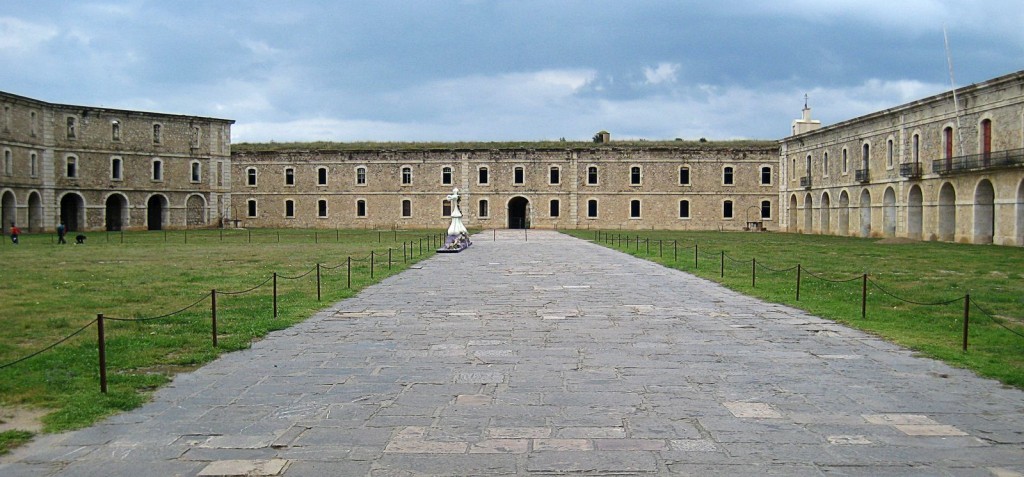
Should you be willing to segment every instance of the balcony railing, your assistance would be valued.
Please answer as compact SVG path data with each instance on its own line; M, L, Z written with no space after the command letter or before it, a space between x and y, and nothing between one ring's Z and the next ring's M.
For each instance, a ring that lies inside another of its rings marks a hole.
M1024 149L1009 150L953 157L944 159L934 160L932 168L933 172L941 174L946 174L1001 167L1016 166L1024 164Z
M810 189L812 185L812 181L810 176L805 176L800 178L800 186L801 188Z
M900 176L910 178L920 178L922 175L922 170L923 168L921 163L906 163L900 165Z
M868 169L859 169L855 171L855 178L857 182L861 183L865 183L869 182L869 173Z

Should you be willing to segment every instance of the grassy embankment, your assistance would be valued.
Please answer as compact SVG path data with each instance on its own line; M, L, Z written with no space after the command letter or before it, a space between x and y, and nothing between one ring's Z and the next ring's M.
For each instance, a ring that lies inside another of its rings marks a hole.
M605 231L600 237L629 237L631 242L601 240L604 245L724 284L729 288L770 301L790 305L877 335L926 355L1024 389L1024 249L1017 247L987 246L942 243L895 241L829 236L736 232ZM970 294L968 351L962 351L964 300ZM861 318L863 273L869 273L866 318ZM596 231L568 231L579 238L595 240ZM801 266L800 300L796 301L797 270L773 271L791 268ZM905 300L921 303L952 302L945 305L917 305ZM752 281L753 258L757 262L756 283ZM854 280L834 284L812 275L833 280ZM699 253L696 271L694 264L694 243ZM722 251L725 255L724 279L722 275Z
M111 233L90 233L86 245L55 245L53 235L22 235L22 245L0 244L0 256L6 272L0 295L0 366L29 355L81 330L79 334L39 355L0 370L0 403L6 408L35 408L49 411L42 419L45 433L85 427L108 415L142 405L151 391L168 382L175 372L190 370L210 361L223 352L242 349L271 331L282 329L308 318L315 312L432 254L438 243L420 239L438 234L433 231L336 231L274 230L194 231ZM135 322L105 320L109 388L107 394L100 393L96 324L90 325L100 313L113 318L148 318L170 313L196 303L191 308L167 318ZM223 292L246 290L268 280L278 272L278 316L274 319L271 281L247 294L229 295ZM31 437L24 429L0 433L0 452ZM217 289L218 348L212 346L210 289ZM314 270L320 262L322 301L317 301L315 271L301 278L289 279ZM370 279L370 251L374 251L374 279ZM351 288L348 288L348 257L352 257ZM388 269L388 248L392 248L392 261Z

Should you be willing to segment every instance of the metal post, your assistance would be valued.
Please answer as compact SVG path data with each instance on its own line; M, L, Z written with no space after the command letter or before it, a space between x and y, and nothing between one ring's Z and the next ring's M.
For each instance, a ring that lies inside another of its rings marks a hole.
M276 318L278 317L278 306L277 300L278 302L277 281L277 272L273 272L273 317Z
M492 229L492 241L496 241L496 229Z
M318 233L316 230L314 233L314 238L315 244L318 244Z
M867 290L868 274L864 272L862 283L862 319L866 318L866 308Z
M216 289L211 289L211 314L212 342L214 347L218 347L217 324L217 298Z
M184 232L184 243L186 244L188 243L187 230L187 228Z
M696 271L698 268L698 243L695 242L694 250L695 248L694 257L694 265Z
M677 261L678 259L677 246L677 240L673 239L673 262Z
M968 348L969 315L970 305L970 295L966 294L964 298L963 337L962 350L966 352Z
M663 240L660 240L658 241L659 245L659 257L663 257Z
M724 279L724 264L725 262L724 251L725 250L721 251L721 268L720 277Z
M797 266L796 285L796 301L800 300L801 277L802 268L799 262Z
M646 240L645 238L646 254L649 255L650 255L650 240L648 237Z
M317 300L321 302L321 268L320 263L316 263L316 273L317 295Z
M347 259L347 288L351 289L351 277L352 273L351 262L351 257L350 255Z
M388 269L391 270L392 268L392 250L389 246L388 251Z
M756 288L756 257L752 259L752 288Z
M373 250L371 250L370 265L370 278L373 279L374 277L374 261L375 255Z
M277 239L277 243L280 243L280 231L277 231L276 233Z
M380 231L378 231L378 243L382 243L382 232Z
M528 243L528 229L524 227L524 241L527 241Z
M403 241L403 263L406 263L406 242Z
M103 394L107 393L107 381L106 358L104 326L104 317L102 313L97 315L98 348L99 369L100 375L100 387Z

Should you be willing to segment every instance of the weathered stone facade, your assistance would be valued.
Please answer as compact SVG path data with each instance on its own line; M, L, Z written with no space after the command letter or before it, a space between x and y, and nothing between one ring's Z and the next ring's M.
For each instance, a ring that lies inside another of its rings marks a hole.
M236 152L233 156L233 215L242 225L254 227L371 228L446 227L450 221L444 196L459 187L463 198L459 206L468 227L493 228L740 229L755 221L772 230L777 209L777 146L768 144L758 147L733 148L699 147L626 147L371 150L271 152Z
M934 240L1011 245L1024 245L1024 70L956 90L944 93L781 140L780 159L780 202L784 207L780 229L792 232Z
M3 155L3 169L0 173L0 201L4 233L14 221L26 232L53 230L61 220L71 231L205 227L217 225L230 204L230 120L48 103L0 92L0 149Z

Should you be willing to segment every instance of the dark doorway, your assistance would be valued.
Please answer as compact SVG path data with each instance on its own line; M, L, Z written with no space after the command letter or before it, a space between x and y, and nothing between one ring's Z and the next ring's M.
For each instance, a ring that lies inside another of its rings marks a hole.
M526 198L520 197L515 197L508 202L508 227L511 229L528 229L530 224L529 221L529 202Z
M163 221L165 206L163 196L152 196L147 203L147 222L148 230L163 230Z
M124 225L124 218L127 207L127 202L123 195L113 194L106 200L106 231L121 231Z
M16 215L16 206L15 195L11 192L4 192L1 202L2 202L2 212L0 212L0 227L2 227L3 233L6 234L10 232L10 226L13 222L17 222ZM24 228L24 223L20 225Z
M84 205L83 200L78 194L68 194L62 197L60 204L60 220L64 223L65 227L68 232L81 230L84 220L83 214L84 210Z

